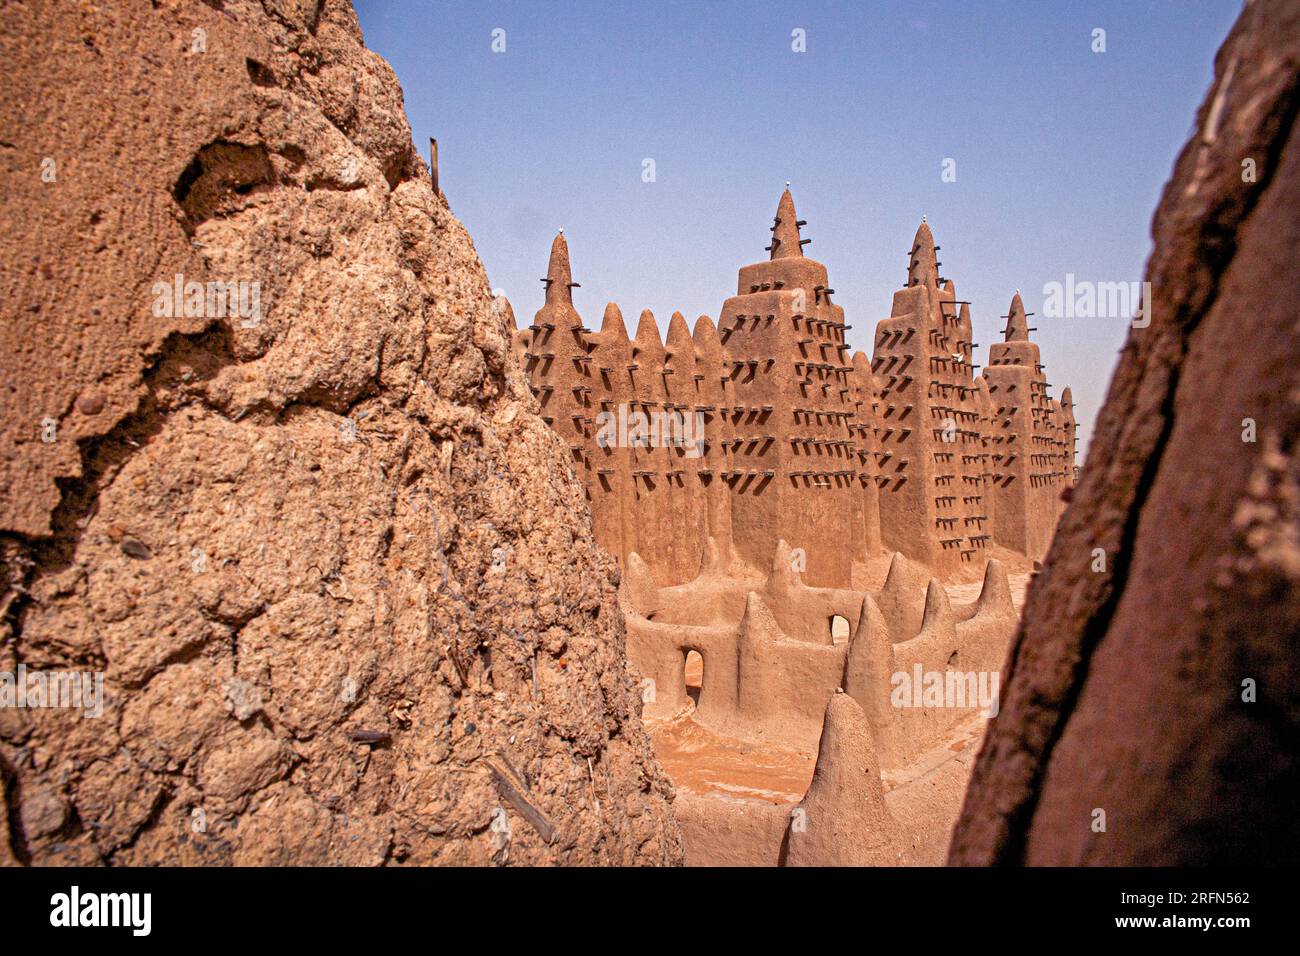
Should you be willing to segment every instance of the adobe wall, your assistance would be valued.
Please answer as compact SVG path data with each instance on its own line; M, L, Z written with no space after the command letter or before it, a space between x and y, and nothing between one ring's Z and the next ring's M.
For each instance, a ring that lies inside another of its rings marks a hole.
M969 705L901 706L894 700L891 680L898 672L998 672L1004 660L1005 643L1016 619L1004 566L989 560L979 598L971 605L952 606L939 582L923 567L895 554L885 586L874 592L810 587L790 568L789 547L780 541L768 578L762 584L707 577L670 590L654 588L644 565L634 553L620 593L627 625L629 659L648 683L645 712L649 717L675 717L691 709L683 672L689 651L702 655L704 675L692 719L717 732L731 737L768 741L805 751L815 744L827 699L840 687L853 696L868 715L885 765L899 766L940 739L947 729L982 708L972 699ZM835 614L847 620L852 638L846 645L831 642L830 621ZM725 609L710 619L705 607Z

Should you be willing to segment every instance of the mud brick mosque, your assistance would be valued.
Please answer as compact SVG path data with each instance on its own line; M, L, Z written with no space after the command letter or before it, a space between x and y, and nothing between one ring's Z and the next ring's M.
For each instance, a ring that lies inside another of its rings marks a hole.
M1069 388L1055 401L1018 292L1011 300L1002 342L991 344L987 367L978 375L969 303L958 298L954 282L939 274L938 248L924 218L909 249L906 284L894 293L890 316L876 324L873 356L848 352L846 323L824 265L804 255L800 221L788 188L778 203L767 259L740 268L736 294L724 301L717 324L701 315L692 331L676 312L662 341L654 315L644 310L630 339L618 306L608 304L598 331L587 327L573 305L569 250L562 232L552 242L544 305L515 341L548 424L568 443L573 467L585 486L598 542L625 566L629 555L639 554L659 587L680 584L697 576L711 537L726 568L768 569L780 540L803 550L807 582L820 587L851 587L881 557L897 551L947 577L979 575L993 545L1035 561L1044 555L1075 471L1075 422ZM634 447L598 440L600 415L620 409L701 417L705 432L698 448L660 442Z

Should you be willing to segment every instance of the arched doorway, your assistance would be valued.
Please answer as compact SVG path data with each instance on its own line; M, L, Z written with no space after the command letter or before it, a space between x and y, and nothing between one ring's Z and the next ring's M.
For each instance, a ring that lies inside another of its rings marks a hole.
M698 707L704 676L704 662L701 654L695 650L689 650L686 656L685 667L685 682L687 694Z
M848 643L850 634L850 626L848 620L844 617L840 615L833 615L830 620L831 643L836 645Z

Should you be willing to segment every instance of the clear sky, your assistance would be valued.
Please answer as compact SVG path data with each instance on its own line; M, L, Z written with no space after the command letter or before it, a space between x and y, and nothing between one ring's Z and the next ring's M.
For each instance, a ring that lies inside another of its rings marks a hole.
M651 308L664 331L673 311L716 318L742 264L763 259L777 200L788 179L812 257L826 263L855 348L870 352L872 331L905 279L907 253L922 214L927 216L960 299L970 299L980 362L1017 287L1034 318L1054 396L1071 384L1084 448L1127 329L1126 318L1045 318L1041 307L1046 282L1140 280L1149 254L1151 215L1213 75L1213 56L1242 6L1240 0L1189 0L765 3L356 0L366 44L394 65L418 147L438 138L442 190L473 238L493 287L506 292L522 325L540 308L550 240L560 226L569 240L578 310L596 328L607 301L617 302L632 333L640 310ZM955 181L943 181L944 160L955 160ZM795 29L804 31L806 52L793 51ZM1097 28L1105 29L1105 52L1093 52ZM496 30L504 31L504 52L492 50ZM645 181L646 159L653 160L654 182Z

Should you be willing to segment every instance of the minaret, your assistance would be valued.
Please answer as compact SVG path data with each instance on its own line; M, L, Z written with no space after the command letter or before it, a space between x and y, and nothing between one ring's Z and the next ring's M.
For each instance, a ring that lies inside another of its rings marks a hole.
M576 474L589 489L591 484L588 442L594 442L593 415L593 385L590 369L589 345L580 315L573 306L571 289L578 286L571 279L567 242L561 229L553 241L547 270L545 302L529 328L531 339L524 355L528 374L544 418L568 446L568 458Z
M983 500L979 394L974 383L969 304L956 298L955 283L938 275L937 247L929 223L923 217L908 253L907 286L895 292L890 317L877 325L872 368L880 389L880 415L877 421L881 533L885 546L946 573L979 566L979 552L990 543Z
M722 411L730 431L729 465L722 472L731 494L732 521L738 555L755 569L769 567L778 541L783 540L807 554L806 581L817 586L849 587L853 562L865 557L862 521L854 521L858 481L855 450L848 422L854 410L842 308L833 303L825 266L802 254L806 240L788 188L779 199L766 260L740 268L737 295L724 302L718 326L729 365L729 386L732 399Z
M1059 464L1062 489L1074 487L1075 479L1076 452L1077 442L1077 426L1071 389L1067 385L1062 392L1060 402L1060 437ZM1066 502L1062 500L1062 511Z
M1060 401L1063 428L1069 435L1070 440L1064 449L1063 458L1063 473L1070 477L1069 484L1073 484L1073 477L1077 454L1074 445L1077 440L1075 433L1077 425L1071 388L1067 385L1063 390Z
M1031 341L1027 313L1018 289L1011 301L1003 333L1004 341L990 346L989 366L984 372L994 413L994 426L990 455L993 477L996 541L1039 561L1046 553L1059 515L1062 474L1058 456L1061 443L1055 403L1050 396L1038 345Z

